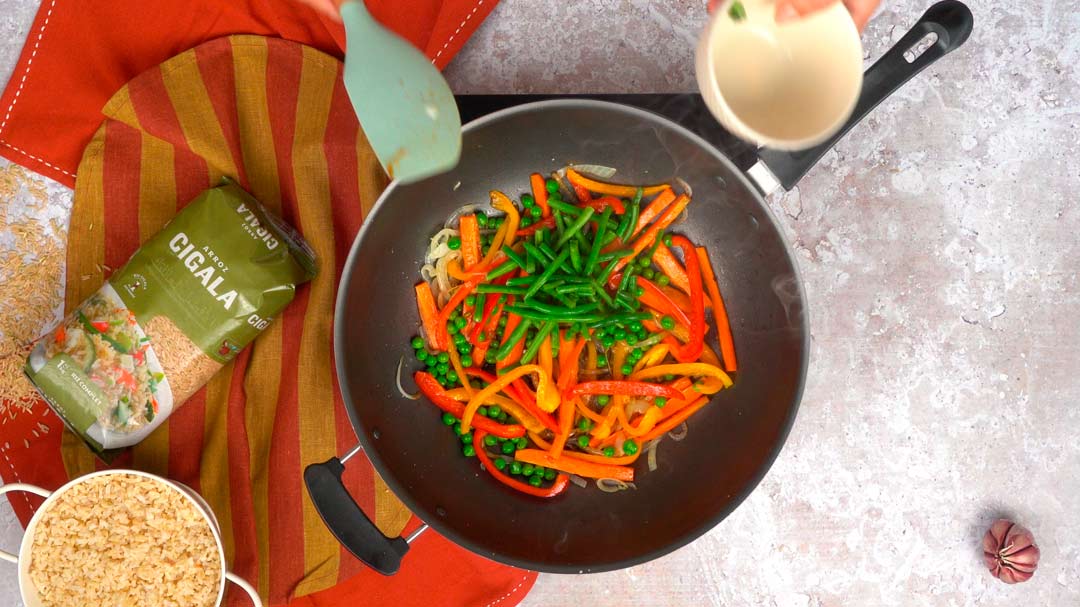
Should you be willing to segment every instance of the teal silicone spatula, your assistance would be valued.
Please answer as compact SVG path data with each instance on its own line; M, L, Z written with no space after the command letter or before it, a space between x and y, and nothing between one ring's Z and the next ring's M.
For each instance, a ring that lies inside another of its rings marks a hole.
M347 45L344 69L344 83L362 128L378 159L391 178L403 182L413 182L451 169L459 160L461 148L461 124L456 102L446 81L430 60L407 41L379 24L371 15L361 0L352 0L339 7L346 31Z

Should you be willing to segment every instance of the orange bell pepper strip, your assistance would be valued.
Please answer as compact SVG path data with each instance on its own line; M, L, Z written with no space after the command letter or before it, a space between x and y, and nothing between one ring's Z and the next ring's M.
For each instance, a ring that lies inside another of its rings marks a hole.
M522 449L515 452L514 456L517 461L551 468L583 477L600 479L609 478L629 482L634 480L634 470L630 467L595 463L568 457L553 458L548 452L537 449Z
M601 182L585 177L573 169L568 168L566 172L567 178L571 184L584 186L588 191L593 193L609 195L620 197L629 198L635 196L639 188L635 186L620 185ZM661 184L641 188L644 196L651 196L671 187L667 184Z
M498 405L511 416L515 418L527 431L536 433L543 432L546 428L540 420L513 399L502 395L495 394L487 397L485 405ZM446 391L447 395L461 402L467 403L471 398L471 394L466 393L465 388L457 388Z
M700 362L693 363L663 364L646 368L632 374L630 379L634 381L641 381L666 375L674 375L708 377L718 378L724 387L731 387L733 383L729 376L717 366Z
M439 408L462 420L466 411L466 405L449 396L438 382L435 377L425 371L416 371L414 375L414 381L422 393L434 404ZM503 438L517 438L525 435L525 427L517 424L509 425L501 424L488 418L481 417L476 420L476 428Z
M652 346L641 358L635 365L634 370L635 373L644 368L652 366L660 363L668 353L670 349L670 345L663 343L659 343Z
M672 253L668 247L661 242L658 246L653 256L653 261L670 280L672 285L686 293L690 292L689 279L685 270Z
M516 235L518 226L520 222L520 215L517 208L509 198L504 194L496 190L491 190L490 195L491 207L506 213L506 218L503 224L506 228L502 244L513 246ZM491 250L496 250L500 248L493 245Z
M644 443L663 435L679 425L707 404L709 403L709 398L703 396L694 401L674 415L657 424L655 428L648 433L641 437L640 442Z
M696 247L696 254L698 258L703 280L708 291L712 306L714 320L717 330L717 335L725 368L729 372L737 372L737 364L732 334L726 310L718 286L714 272L706 251L703 247Z
M514 401L519 405L531 416L539 421L545 428L554 432L558 432L558 425L554 418L549 414L539 409L536 404L535 399L521 393L516 381L504 388L504 392ZM472 376L477 377L489 383L493 383L497 379L495 375L477 367L466 369L466 373Z
M625 417L625 413L621 414L619 418L622 429L631 436L636 437L643 436L653 429L658 422L664 417L663 409L652 405L647 409L636 427Z
M440 350L444 349L439 341L438 320L438 309L432 292L430 286L427 282L421 282L415 285L415 291L418 309L421 319L426 341L429 347Z
M613 465L630 465L640 457L641 450L633 455L609 457L576 451L564 451L562 457L566 458L577 459L588 462ZM539 448L546 451L550 449L551 445L537 434L529 432L528 436Z
M452 367L457 374L461 381L463 388L470 397L473 395L473 389L469 382L456 347L451 347L447 349Z
M461 242L461 251L463 264L465 270L471 269L480 262L480 240L479 225L476 217L473 213L468 215L464 215L459 218L459 226Z
M526 364L518 367L506 373L474 395L466 406L461 421L462 433L468 433L471 423L476 417L476 412L483 403L485 398L502 390L514 380L530 374L535 374L537 389L537 406L542 410L549 413L555 410L560 404L560 398L558 390L547 373L536 364Z
M549 498L560 494L565 491L569 484L569 478L567 474L561 474L557 475L551 486L545 488L541 487L536 487L520 481L498 471L486 450L483 440L488 433L477 429L473 436L473 445L481 465L497 480L507 486L519 491L536 497Z
M612 271L613 275L620 270L632 259L653 245L658 234L674 222L690 202L690 198L685 195L679 195L672 204L657 220L654 224L642 232L633 243L632 248L634 252L632 256L624 257L614 261L616 265ZM610 278L607 285L614 287L615 285Z
M443 350L447 350L450 343L449 335L446 325L453 310L463 303L466 297L473 292L481 281L480 279L474 279L459 286L457 290L444 307L440 310L436 319L436 324L435 329L437 336L438 349Z
M674 301L655 284L641 276L636 277L637 285L644 290L643 294L637 298L643 304L658 311L660 313L672 316L675 321L687 327L691 326L691 320L686 311L678 306Z
M697 360L700 356L703 348L706 323L705 319L703 283L700 265L694 246L685 236L675 235L672 240L674 246L683 250L688 277L690 281L690 294L691 304L689 332L690 339L684 345L671 336L665 338L665 342L672 346L671 352L679 362L688 363Z
M542 210L542 217L550 217L550 208L548 202L548 194L546 188L546 180L541 174L537 173L530 174L530 183L534 199L536 203ZM555 221L552 221L552 227Z
M576 408L574 401L578 399L567 396L563 398L560 404L558 414L559 432L556 434L549 452L551 457L556 458L560 457L564 449L573 425Z
M591 437L590 446L595 448L604 440L611 436L614 425L618 417L618 409L624 406L625 397L616 394L605 408L604 413L604 420L590 431Z
M605 418L601 415L593 410L585 403L583 399L575 399L575 404L582 415L595 423L602 423Z
M553 354L550 339L545 338L541 344L538 355L538 364L551 376L553 372Z
M669 188L663 191L644 208L639 215L634 228L631 233L631 238L640 232L666 209L676 198L675 193Z

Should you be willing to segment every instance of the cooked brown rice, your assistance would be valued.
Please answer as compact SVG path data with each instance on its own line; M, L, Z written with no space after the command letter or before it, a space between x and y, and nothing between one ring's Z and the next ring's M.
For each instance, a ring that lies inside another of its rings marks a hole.
M160 315L155 317L142 328L150 339L151 346L157 356L173 394L173 401L178 407L213 377L222 365L205 354L201 348L193 342L166 316Z
M34 531L29 575L45 607L98 606L209 607L216 604L222 576L220 551L207 519L179 490L160 481L132 474L109 474L95 477L74 485L59 496L41 516Z

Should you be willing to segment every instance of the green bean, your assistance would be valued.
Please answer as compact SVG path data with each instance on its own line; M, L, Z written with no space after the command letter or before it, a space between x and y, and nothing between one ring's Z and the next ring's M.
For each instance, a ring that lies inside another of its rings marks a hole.
M515 287L491 284L479 284L476 288L476 293L503 293L517 295L525 294L526 290L524 287Z
M625 243L633 234L640 212L640 204L631 204L627 214L629 219L624 229L620 232L619 237Z
M519 266L512 258L487 273L485 280L490 281L495 279L508 273L516 270Z
M598 254L598 262L608 261L625 257L632 256L634 253L633 249L619 249L619 250Z
M581 272L583 267L578 244L579 243L575 242L566 247L570 250L570 259L571 265L575 272Z
M501 250L510 260L514 261L519 268L524 269L526 264L525 259L508 245L504 245Z
M526 334L532 322L531 319L523 317L522 321L514 330L506 340L504 344L496 351L496 359L503 359L509 356L513 348ZM507 306L508 311L512 306Z
M507 306L506 310L519 316L526 319L542 321L555 320L568 323L573 322L598 322L606 318L602 314L593 312L579 313L575 313L572 315L553 315L549 313L539 311L522 306L514 305Z
M560 341L557 330L548 335L551 342L552 357L557 359L560 349Z
M517 287L520 286L529 286L539 277L534 275L530 275L526 276L510 278L506 283L507 286Z
M564 249L543 272L540 277L523 295L523 299L528 299L535 295L546 281L548 281L558 268L566 259L569 255L569 250Z
M536 334L532 341L525 350L521 358L521 364L528 364L537 353L543 341L547 339L553 328L557 326L557 322L549 321L544 323Z
M556 249L560 248L571 238L577 234L593 215L596 211L591 207L586 207L581 211L581 215L569 225L566 231L561 236L556 245Z
M557 288L557 292L561 294L579 294L594 295L593 287L591 285L583 284L567 284Z
M591 276L595 269L604 237L606 233L607 221L610 217L613 211L612 206L607 206L604 210L601 217L602 221L598 227L583 270L584 274Z
M603 285L596 281L594 281L592 285L594 293L604 301L608 306L614 306L614 301L606 291L603 286Z
M554 315L571 315L580 314L593 311L597 309L598 305L594 303L586 304L573 309L560 307L533 301L525 302L517 305L534 309L538 311Z

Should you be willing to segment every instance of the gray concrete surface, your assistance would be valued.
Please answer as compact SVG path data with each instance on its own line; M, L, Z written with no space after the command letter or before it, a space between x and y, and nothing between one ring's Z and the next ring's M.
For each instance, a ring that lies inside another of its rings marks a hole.
M656 606L707 605L799 607L882 606L1080 605L1080 322L1077 190L1080 185L1080 1L1026 3L986 0L972 3L977 28L967 46L926 71L851 133L790 193L769 197L799 259L810 303L814 353L804 403L787 446L762 485L735 514L697 542L655 562L619 572L588 576L542 576L524 605ZM503 0L446 74L458 92L692 91L692 47L706 16L698 0ZM1010 514L1033 530L1044 557L1032 581L1011 588L989 577L978 556L978 539L997 514ZM879 56L930 4L924 0L887 0L863 36L869 60ZM37 0L6 0L0 20L0 75L9 73ZM0 563L0 607L16 605L11 571ZM13 546L19 532L5 506L0 518L0 545Z

